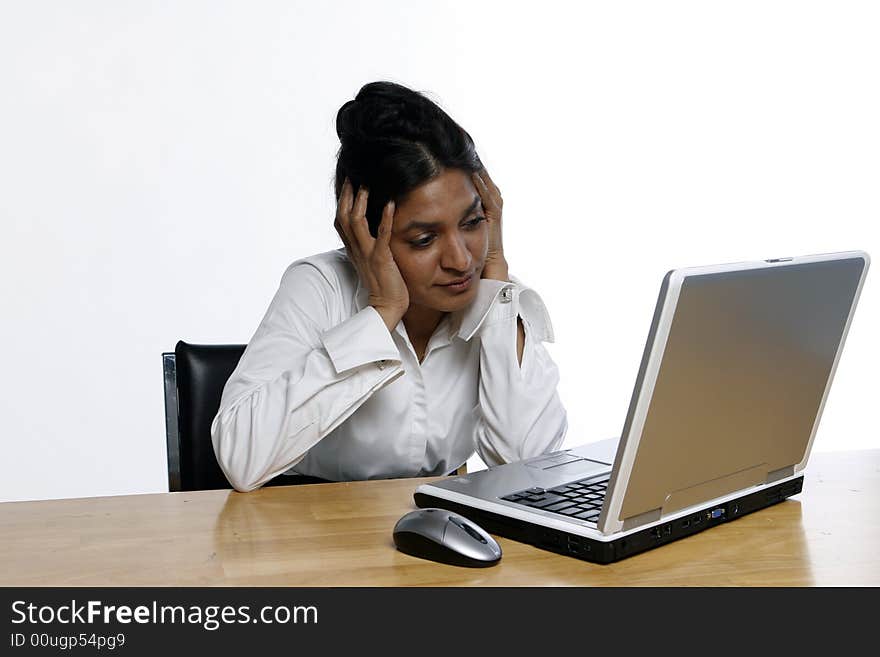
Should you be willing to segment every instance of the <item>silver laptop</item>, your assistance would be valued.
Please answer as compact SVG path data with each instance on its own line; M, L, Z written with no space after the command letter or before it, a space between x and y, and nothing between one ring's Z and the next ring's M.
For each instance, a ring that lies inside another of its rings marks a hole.
M846 252L673 270L664 278L621 437L419 486L414 495L417 506L453 509L497 534L598 563L609 563L701 531L779 502L801 491L804 471L839 358L869 265L865 252Z

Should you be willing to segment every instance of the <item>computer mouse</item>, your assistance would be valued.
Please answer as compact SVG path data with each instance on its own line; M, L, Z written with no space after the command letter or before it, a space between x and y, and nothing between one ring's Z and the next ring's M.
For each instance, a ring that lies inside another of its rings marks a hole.
M483 567L495 565L501 559L502 553L500 546L486 531L468 519L447 510L436 508L426 508L412 511L403 516L396 524L393 531L394 543L399 550L410 555L447 564L471 567Z

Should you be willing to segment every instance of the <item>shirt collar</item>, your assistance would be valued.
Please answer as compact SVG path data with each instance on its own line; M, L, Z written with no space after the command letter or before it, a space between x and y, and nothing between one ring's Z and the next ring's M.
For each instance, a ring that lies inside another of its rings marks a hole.
M474 336L489 314L501 292L506 287L510 287L512 283L490 279L481 279L479 283L476 297L470 305L459 311L454 312L451 325L452 335L456 335L464 341L468 341Z
M458 337L465 341L470 341L492 309L494 303L503 288L512 284L508 282L489 279L481 279L479 283L476 297L473 302L463 309L450 314L448 325L450 342L453 337ZM369 290L363 287L359 276L355 296L355 306L358 313L368 305L369 297Z

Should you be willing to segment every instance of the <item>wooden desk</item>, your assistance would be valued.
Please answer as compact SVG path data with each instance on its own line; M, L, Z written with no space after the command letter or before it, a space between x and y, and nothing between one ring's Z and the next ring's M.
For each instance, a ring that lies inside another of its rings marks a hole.
M413 508L412 493L419 480L396 480L268 488L245 495L226 490L0 504L0 585L123 586L251 585L264 586L462 586L803 585L880 585L880 450L815 454L808 469L803 493L793 499L719 527L611 565L599 566L500 538L504 556L498 566L485 569L466 569L421 560L395 551L390 531L399 517Z

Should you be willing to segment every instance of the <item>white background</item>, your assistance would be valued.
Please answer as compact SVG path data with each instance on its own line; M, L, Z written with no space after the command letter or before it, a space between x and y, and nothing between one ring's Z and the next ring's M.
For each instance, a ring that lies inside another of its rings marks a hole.
M512 273L542 293L553 318L558 342L549 347L563 374L560 392L571 417L566 447L620 434L661 278L672 267L858 249L880 255L880 38L880 6L870 2L489 3L485 2L59 2L4 2L0 8L0 259L3 365L0 381L0 500L16 500L167 491L161 355L181 339L198 343L246 343L256 328L288 262L340 246L332 226L336 109L369 80L390 79L427 92L469 131L505 198L505 244ZM816 441L815 450L880 448L876 418L879 315L876 270L869 274Z

